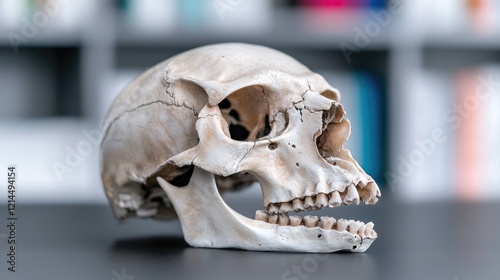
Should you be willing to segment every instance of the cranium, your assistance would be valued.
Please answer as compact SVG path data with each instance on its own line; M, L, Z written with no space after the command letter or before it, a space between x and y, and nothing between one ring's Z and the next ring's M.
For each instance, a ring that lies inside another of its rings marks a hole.
M372 223L313 216L288 216L291 211L307 211L363 201L368 204L376 203L380 194L379 188L371 177L367 175L343 146L350 134L350 124L339 101L340 94L320 76L287 55L267 47L232 43L206 46L185 52L169 59L148 70L129 85L115 100L106 118L101 146L101 175L106 194L118 219L124 219L133 216L161 219L179 217L185 239L191 246L276 251L327 252L342 250L364 252L377 237ZM257 210L255 219L247 218L228 207L221 197L221 193L250 185L257 179L262 189L264 210Z

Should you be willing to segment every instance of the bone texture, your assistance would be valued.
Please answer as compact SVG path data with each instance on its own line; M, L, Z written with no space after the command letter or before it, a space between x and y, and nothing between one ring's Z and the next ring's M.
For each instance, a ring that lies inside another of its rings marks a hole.
M101 175L105 193L117 218L122 220L131 217L163 219L179 218L187 243L197 247L228 248L268 251L331 252L342 250L357 252L364 252L377 237L372 221L368 223L325 216L320 217L307 213L303 216L289 215L294 212L308 212L325 208L334 208L349 204L375 204L380 196L380 191L374 180L367 175L344 146L350 134L350 124L340 100L340 94L319 75L286 54L266 47L246 44L231 43L205 46L182 53L152 67L127 86L114 101L104 123L100 154ZM257 210L254 217L248 218L237 213L226 205L220 196L224 193L249 186L258 181L262 191L264 210Z

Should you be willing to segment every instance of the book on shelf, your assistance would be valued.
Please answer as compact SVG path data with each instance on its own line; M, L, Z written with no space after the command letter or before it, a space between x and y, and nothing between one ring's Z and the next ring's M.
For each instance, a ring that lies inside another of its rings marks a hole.
M456 100L461 111L456 124L457 128L457 143L455 150L457 155L456 162L456 195L462 199L479 199L500 195L500 180L498 174L500 170L500 116L499 112L500 104L500 65L498 66L488 66L476 69L467 69L459 71L455 76L456 93Z
M406 91L396 93L400 101L396 105L398 111L391 117L396 118L397 126L391 128L391 165L386 173L389 185L395 193L409 200L442 199L451 196L451 186L453 154L452 150L454 137L448 123L444 120L447 111L452 109L453 98L451 84L451 77L446 73L434 71L412 73L412 78L405 82Z
M241 32L250 33L259 33L268 31L273 23L273 1L263 0L240 1L216 0L214 1L204 1L205 20L204 24L210 30L227 33L241 34Z
M15 33L37 33L41 31L48 32L68 32L73 31L84 26L92 16L98 7L100 0L94 0L48 1L21 0L0 0L0 27Z
M154 34L168 32L172 31L177 26L178 16L178 0L122 0L120 3L121 13L124 19L125 24L129 27L137 30L143 33L152 33Z
M294 4L300 7L309 8L332 9L358 8L365 9L381 9L387 6L384 0L356 0L352 1L344 0L297 0Z
M241 1L219 0L210 1L198 0L122 0L118 3L127 26L152 33L165 32L172 32L175 28L179 28L183 31L212 30L218 32L234 33L262 31L266 31L272 23L273 15L272 11L273 5L272 1L264 0Z
M476 200L500 197L500 177L497 173L500 169L500 104L500 65L454 70L450 72L434 70L418 72L413 75L411 81L407 82L405 91L400 93L401 99L398 118L402 118L393 129L391 166L389 170L394 190L402 197L412 200L442 199L452 197L462 200Z
M405 11L405 17L411 17L414 21L424 18L427 20L419 23L423 25L423 31L427 33L447 33L459 36L464 34L464 32L468 32L485 35L498 33L500 30L500 17L497 16L500 9L500 1L496 0L442 0L438 1L430 0L421 0L403 4L409 7Z

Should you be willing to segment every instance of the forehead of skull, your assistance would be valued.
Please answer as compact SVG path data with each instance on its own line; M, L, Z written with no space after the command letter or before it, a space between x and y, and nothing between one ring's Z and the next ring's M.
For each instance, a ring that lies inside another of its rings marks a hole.
M209 96L209 106L215 106L230 94L247 87L258 86L264 91L269 94L269 98L287 99L291 102L297 102L307 90L330 93L328 97L338 101L339 93L327 83L323 77L313 72L292 57L273 49L261 46L237 43L226 43L206 46L182 53L172 58L167 67L167 74L171 84L177 81L193 83L203 88Z
M228 82L250 74L264 71L270 69L276 70L298 76L302 76L312 73L309 69L293 58L279 51L267 47L248 44L236 43L227 43L223 44L210 45L194 49L177 55L172 61L169 66L169 73L181 76L189 76L196 79L203 80L216 80L220 82Z

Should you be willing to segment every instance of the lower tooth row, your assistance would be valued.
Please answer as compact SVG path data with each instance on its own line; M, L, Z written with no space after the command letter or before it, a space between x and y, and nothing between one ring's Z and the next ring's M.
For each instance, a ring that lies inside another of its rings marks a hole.
M323 216L319 218L316 216L311 216L309 215L304 217L296 216L290 216L283 214L278 215L274 214L269 215L266 211L258 210L257 211L254 219L272 224L278 224L281 226L298 226L302 225L309 228L320 227L326 230L347 231L353 234L357 234L363 237L371 237L373 238L377 236L376 232L373 229L374 224L371 222L365 224L359 221L341 219L337 220L335 218Z

